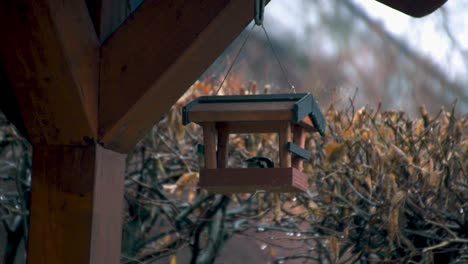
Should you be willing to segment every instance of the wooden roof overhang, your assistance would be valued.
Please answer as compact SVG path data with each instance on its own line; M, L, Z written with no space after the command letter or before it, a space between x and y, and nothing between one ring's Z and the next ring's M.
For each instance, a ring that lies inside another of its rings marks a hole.
M315 100L311 94L305 93L298 94L279 94L261 95L205 96L198 98L190 103L182 109L182 116L184 125L192 122L200 124L208 122L225 123L233 133L243 133L248 127L250 132L261 133L273 132L270 128L272 123L276 121L288 121L299 124L308 131L314 132L318 132L323 135L325 130L325 120Z

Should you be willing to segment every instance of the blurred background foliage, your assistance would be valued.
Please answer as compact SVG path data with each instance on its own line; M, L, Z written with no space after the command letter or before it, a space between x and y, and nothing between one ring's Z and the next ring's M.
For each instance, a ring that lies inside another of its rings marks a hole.
M271 36L275 48L293 83L299 91L312 92L324 108L332 103L339 106L347 104L346 98L356 95L356 104L376 106L381 101L383 109L399 109L416 116L420 105L426 105L430 113L435 113L443 106L447 107L458 98L458 112L468 112L468 26L464 19L468 11L468 1L449 1L440 9L427 17L419 19L410 18L400 13L373 1L356 1L346 0L286 1L276 0L267 5L264 24ZM231 82L231 86L245 86L249 80L256 80L260 86L271 85L279 90L287 86L261 29L257 28L241 54L239 62L233 69L235 82ZM245 31L205 73L201 79L214 77L219 78L226 71L245 36L249 27Z
M199 168L204 164L195 146L201 143L201 129L195 125L181 126L180 108L193 98L216 91L247 33L243 32L225 51L135 148L128 156L122 253L122 263L285 263L366 263L370 262L461 263L468 261L468 172L468 135L467 126L468 98L468 26L465 21L468 1L449 1L442 9L423 19L410 19L385 9L373 1L331 0L300 1L274 0L266 7L265 27L271 35L273 45L298 92L311 92L320 104L328 122L327 137L308 135L307 146L314 158L305 167L312 188L306 193L274 195L266 193L214 196L196 188ZM24 263L30 188L31 148L4 117L0 115L0 258L7 263ZM289 88L261 29L256 27L219 94L251 94L287 92ZM242 160L255 155L277 157L276 136L268 134L231 136L229 166L242 166ZM129 13L142 1L129 1Z

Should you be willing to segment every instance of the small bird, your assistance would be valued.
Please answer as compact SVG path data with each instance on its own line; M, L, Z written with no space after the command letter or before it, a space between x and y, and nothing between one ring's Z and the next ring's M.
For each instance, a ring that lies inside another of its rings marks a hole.
M274 168L274 162L270 159L265 157L257 156L255 157L250 158L244 161L247 165L248 168Z

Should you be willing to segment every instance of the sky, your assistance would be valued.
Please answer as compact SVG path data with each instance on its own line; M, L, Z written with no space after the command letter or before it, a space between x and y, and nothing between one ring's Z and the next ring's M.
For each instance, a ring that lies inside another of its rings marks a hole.
M438 64L441 69L447 73L450 79L468 83L468 70L459 53L454 53L450 42L440 25L441 25L442 14L439 10L423 18L413 18L373 0L352 0L365 10L373 18L379 21L384 25L386 29L397 37L404 40L411 46L418 49L422 55L429 57ZM295 0L272 0L267 7L265 11L265 23L275 23L275 25L269 25L273 34L281 34L285 31L299 39L303 38L304 28L300 25L306 21L315 22L315 15L313 10L309 10L310 15L304 16L302 9L301 1ZM462 46L468 50L468 19L464 19L468 14L468 0L452 0L447 2L444 6L449 15L449 21L455 37Z

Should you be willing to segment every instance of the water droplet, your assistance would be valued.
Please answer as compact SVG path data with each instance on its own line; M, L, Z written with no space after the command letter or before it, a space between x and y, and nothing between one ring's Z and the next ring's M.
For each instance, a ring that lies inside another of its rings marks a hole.
M461 209L459 210L460 214L464 214L464 209L463 208L459 208Z
M315 250L315 248L313 247L309 247L309 250Z
M268 246L266 244L262 244L260 247L261 250L265 250Z
M293 232L289 232L285 234L288 236L294 236L294 233Z
M18 204L16 204L15 207L16 209L20 209L20 205Z
M297 199L298 198L294 196L292 199L293 202L294 200L294 203Z
M263 232L266 230L262 227L258 227L257 230L259 232Z
M296 237L301 237L302 234L300 233L296 233Z
M338 236L342 239L344 239L346 237L343 235Z
M276 263L280 264L284 264L286 262L284 260L280 260Z
M0 201L2 201L6 200L5 196L1 195L0 196Z

